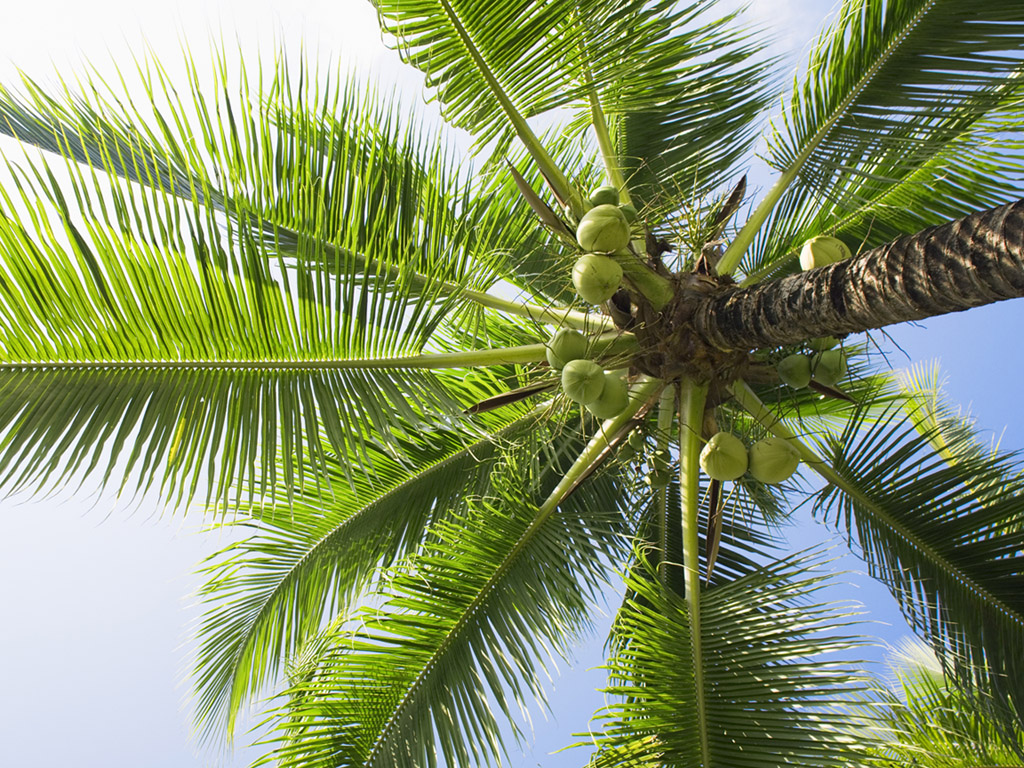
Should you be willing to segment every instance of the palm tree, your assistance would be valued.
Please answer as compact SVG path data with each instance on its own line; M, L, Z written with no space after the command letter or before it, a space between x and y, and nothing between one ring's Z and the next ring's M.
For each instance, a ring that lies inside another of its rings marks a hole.
M852 608L824 602L820 552L785 552L774 532L801 498L849 540L940 660L947 678L1007 732L1021 725L1024 635L1022 485L1013 457L988 451L921 378L898 383L851 334L1022 295L1019 108L1024 12L1018 1L849 0L822 34L768 139L767 158L778 180L749 211L743 173L777 91L769 63L733 13L716 18L712 3L422 0L377 3L382 26L407 61L424 71L449 123L475 136L479 168L462 160L445 139L372 90L280 62L268 77L236 81L221 64L211 83L172 84L156 61L139 68L150 98L143 105L102 82L52 95L34 84L0 94L1 130L52 155L11 162L0 227L1 462L8 486L47 488L87 471L124 491L157 489L175 506L201 498L252 533L210 559L195 689L198 727L207 735L232 734L249 703L274 692L267 757L281 765L465 765L499 760L532 697L542 697L545 669L582 635L603 585L623 572L626 593L608 641L609 703L588 738L592 765L847 765L874 760L873 717L848 709L867 681L843 656L858 646ZM622 270L621 288L592 306L575 297L571 282L591 187L638 212L624 245L593 243L600 270ZM798 481L773 467L705 476L699 455L719 430L781 462L788 453L803 462ZM622 393L623 403L576 407L551 338L573 330L599 386ZM858 255L800 273L795 258L805 240L827 234ZM815 368L810 388L783 384L780 362Z

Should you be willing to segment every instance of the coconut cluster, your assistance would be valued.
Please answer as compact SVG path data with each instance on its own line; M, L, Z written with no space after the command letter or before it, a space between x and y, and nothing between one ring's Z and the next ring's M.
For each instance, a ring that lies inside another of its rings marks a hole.
M621 285L623 275L621 267L611 255L628 247L631 237L631 224L637 220L637 212L631 205L619 203L619 191L613 186L600 186L591 191L588 200L592 207L580 220L576 230L577 243L586 253L577 260L572 273L572 281L578 295L586 302L597 305L609 300Z
M575 329L560 329L547 343L546 356L549 364L553 369L561 371L561 383L563 391L571 400L584 406L597 418L608 419L618 415L628 406L629 392L624 371L606 371L595 362L587 358L589 345L585 336Z
M833 387L844 378L848 370L845 353L839 349L827 349L811 356L799 353L790 355L779 362L776 367L780 379L787 385L796 389L807 387L812 379L821 385Z
M769 437L759 441L748 449L738 437L727 432L718 432L709 439L700 456L701 469L712 479L722 481L735 481L748 472L758 481L767 484L775 484L783 482L795 472L800 460L798 451L790 442L778 437Z

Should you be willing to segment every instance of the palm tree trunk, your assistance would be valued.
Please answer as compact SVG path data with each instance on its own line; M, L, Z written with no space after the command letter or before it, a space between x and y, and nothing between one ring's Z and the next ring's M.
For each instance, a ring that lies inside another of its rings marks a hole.
M698 334L715 346L729 351L793 344L809 338L858 332L958 311L1024 295L1024 199L907 236L846 261L704 300L697 307L693 323Z

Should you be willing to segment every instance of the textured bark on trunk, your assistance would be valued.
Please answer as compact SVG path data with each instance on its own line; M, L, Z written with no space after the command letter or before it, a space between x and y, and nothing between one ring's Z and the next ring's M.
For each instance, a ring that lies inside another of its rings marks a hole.
M729 351L800 343L809 338L858 332L958 311L1024 295L1024 199L902 238L849 260L702 301L694 318L695 331L712 345Z

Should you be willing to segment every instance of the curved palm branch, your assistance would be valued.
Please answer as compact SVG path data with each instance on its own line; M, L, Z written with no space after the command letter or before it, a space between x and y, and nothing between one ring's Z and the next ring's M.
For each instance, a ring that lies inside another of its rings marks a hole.
M609 685L604 692L617 700L596 715L600 725L591 742L598 749L589 766L611 766L626 753L639 765L678 766L761 766L790 762L802 765L850 765L856 743L846 732L849 714L835 711L834 706L853 699L865 678L842 661L821 658L822 654L849 652L859 641L844 636L854 619L851 607L812 601L828 578L812 572L817 558L797 555L705 592L701 599L702 654L697 658L685 640L690 634L690 613L685 599L660 589L655 574L636 571L626 580L637 599L624 606L615 629L622 636L619 652L608 661ZM694 688L703 679L703 697L695 696ZM706 703L702 711L695 703L701 698Z
M1016 711L1021 711L1020 691L1024 690L1024 671L1017 656L1005 651L1024 641L1024 568L1020 474L1010 455L977 455L975 437L961 425L949 430L946 418L937 419L928 399L910 396L908 402L909 422L897 410L869 425L855 416L841 435L822 439L822 448L836 479L817 497L816 511L856 541L873 574L887 584L898 601L909 624L923 634L943 662L953 671L962 685L984 689Z
M367 460L360 454L326 460L330 491L314 490L298 495L287 506L263 506L235 525L253 529L253 534L213 555L202 569L208 578L200 594L208 607L197 633L203 640L195 670L196 719L206 732L233 731L238 712L262 690L279 679L285 668L320 633L323 623L347 614L373 585L378 569L414 553L433 523L457 513L466 498L478 496L487 489L489 475L515 443L537 426L541 413L518 414L505 408L501 419L492 419L485 438L436 430L429 441L413 438L401 449L408 462L399 462L380 449L371 447L373 474L353 474L344 468Z
M800 233L793 228L810 224L825 200L835 227L848 215L877 215L876 206L901 187L928 186L927 171L939 174L952 159L950 143L962 151L965 143L979 155L974 160L983 168L986 161L985 138L1006 142L1016 120L1007 127L984 123L990 113L1009 112L1021 93L1021 61L1013 52L1021 46L1024 23L1018 4L1005 0L975 10L953 0L926 0L881 4L863 0L847 0L832 27L822 34L812 54L804 84L797 83L783 128L774 135L770 160L783 174L730 245L721 269L731 272L780 201L784 209L776 218L782 228L759 245L762 254L746 264L747 271L763 270L770 261L788 255Z
M421 551L397 566L384 580L377 607L362 609L325 650L314 671L287 691L289 701L278 721L279 745L267 756L282 765L436 765L440 756L448 764L466 764L471 760L489 762L501 756L501 740L491 700L513 725L512 705L525 706L526 692L540 693L540 673L546 656L561 649L588 624L588 607L600 582L625 552L617 492L609 474L591 475L607 450L611 438L646 401L657 381L641 387L631 409L599 430L574 461L575 450L540 467L516 454L504 454L501 470L491 474L488 496L468 499L464 513L436 522ZM535 434L528 443L542 445Z

